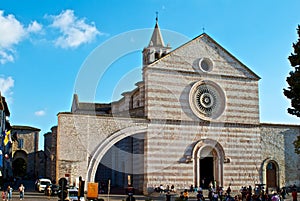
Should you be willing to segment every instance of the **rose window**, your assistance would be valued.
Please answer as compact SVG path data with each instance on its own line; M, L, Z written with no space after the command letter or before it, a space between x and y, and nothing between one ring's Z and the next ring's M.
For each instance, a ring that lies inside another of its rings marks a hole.
M200 81L196 83L195 83L191 89L190 94L190 105L194 114L202 119L206 120L215 119L219 117L223 112L225 107L225 96L223 90L215 83L211 81Z

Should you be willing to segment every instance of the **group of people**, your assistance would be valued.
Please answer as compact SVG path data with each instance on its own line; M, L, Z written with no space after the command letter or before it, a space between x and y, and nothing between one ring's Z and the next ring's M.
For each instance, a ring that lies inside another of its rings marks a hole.
M12 193L14 189L9 185L6 190L5 189L2 193L2 200L4 201L8 201L12 200ZM18 189L19 193L20 200L23 200L24 198L24 196L25 188L23 184L21 184Z
M225 192L222 187L218 187L214 188L210 187L208 190L208 199L211 201L218 201L218 199L221 201L277 201L284 200L286 197L287 192L286 188L277 189L277 191L273 191L269 194L268 189L265 190L262 186L258 185L253 189L250 185L249 187L243 186L240 190L240 194L239 194L232 196L230 185ZM297 192L296 187L293 187L292 196L293 201L297 201Z
M154 190L155 192L164 193L171 192L175 192L175 188L173 184L171 186L167 185L166 186L166 187L161 184L159 185L161 186L156 186Z
M288 193L286 188L277 189L277 191L268 192L268 190L266 190L261 186L256 186L253 190L251 186L247 187L243 186L240 190L240 194L233 195L230 184L225 190L223 187L216 186L216 187L211 186L207 189L208 191L208 195L206 199L204 196L203 191L201 187L195 188L191 185L190 189L182 191L179 196L179 201L188 201L189 197L189 192L197 192L196 197L197 201L206 201L204 200L211 201L283 201ZM292 201L297 201L297 191L296 186L293 186L291 195L292 197ZM168 190L166 196L166 201L171 201L171 196Z
M247 201L278 201L286 199L286 195L288 194L286 187L278 188L276 190L272 190L272 192L269 192L268 189L269 188L265 189L261 186L257 186L253 189L253 193L250 185L248 188L244 187L242 187L240 191L241 193L241 199ZM291 188L292 190L292 199L293 201L297 201L297 190L295 185Z

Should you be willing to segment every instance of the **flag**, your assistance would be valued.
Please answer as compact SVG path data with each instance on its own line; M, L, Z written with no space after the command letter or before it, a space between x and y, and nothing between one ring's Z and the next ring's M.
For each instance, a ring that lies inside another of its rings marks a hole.
M4 140L4 146L6 146L7 145L10 140L11 142L11 135L10 137L11 130L7 131L6 130L6 134Z

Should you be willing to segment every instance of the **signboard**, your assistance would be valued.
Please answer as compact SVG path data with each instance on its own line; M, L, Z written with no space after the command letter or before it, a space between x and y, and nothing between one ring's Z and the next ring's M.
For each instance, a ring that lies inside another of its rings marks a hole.
M98 183L93 183L89 182L87 186L87 199L97 199L98 197Z

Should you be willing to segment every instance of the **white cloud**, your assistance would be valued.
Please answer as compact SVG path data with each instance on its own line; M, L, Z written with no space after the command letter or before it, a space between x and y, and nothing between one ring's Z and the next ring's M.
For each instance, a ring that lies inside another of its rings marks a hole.
M9 53L11 51L8 49L5 50L5 49L2 50L0 46L0 64L5 64L7 62L13 62L14 60L14 59L13 55Z
M32 42L36 41L36 34L40 34L45 36L49 36L49 34L43 34L48 29L44 29L43 25L34 20L29 24L25 25L20 21L12 14L7 14L2 10L0 10L0 65L10 62L14 62L15 55L16 51L15 48L23 41L30 38L32 34L35 34L35 38ZM89 43L97 37L95 36L102 34L97 29L93 22L87 23L85 18L79 18L75 16L73 10L66 10L57 15L47 16L51 18L50 28L54 28L59 31L60 36L57 37L55 41L55 45L59 47L66 48L76 48L82 44Z
M1 77L0 78L0 90L2 95L4 96L8 96L12 94L12 91L11 90L14 86L14 79L13 81L12 77L5 78Z
M10 15L4 16L4 11L1 11L0 9L0 41L1 47L8 48L15 44L19 43L25 35L26 32L25 31L22 24L13 16L15 15Z
M38 21L34 21L30 24L29 25L27 29L27 32L30 33L36 33L41 31L42 29L42 25L37 22Z
M34 32L40 31L43 27L35 21L30 24L27 28L11 14L7 15L4 15L4 11L0 9L0 64L4 64L8 62L13 62L14 60L14 52L15 54L14 46L18 44L27 37L28 37L29 33Z
M46 115L46 111L44 110L38 110L40 111L36 111L34 114L37 116L42 116Z
M12 47L17 44L23 39L26 34L26 32L23 27L23 25L13 16L15 15L10 15L4 16L4 11L0 10L0 62L1 64L5 64L7 62L12 62L14 61Z
M94 23L90 23L90 24L85 23L85 19L79 19L74 15L74 11L72 10L66 10L55 16L50 16L53 20L52 24L49 26L59 29L59 30L62 34L62 36L58 37L55 41L55 45L64 48L75 48L81 45L82 44L91 42L96 36L100 34L100 33L96 28Z

